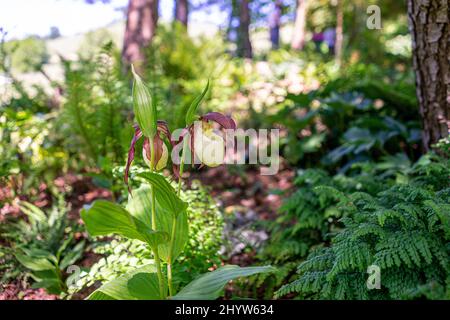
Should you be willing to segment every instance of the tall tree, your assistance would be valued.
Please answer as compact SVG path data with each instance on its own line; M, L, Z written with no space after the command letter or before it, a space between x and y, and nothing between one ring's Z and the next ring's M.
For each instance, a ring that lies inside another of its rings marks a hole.
M130 0L128 6L127 17L122 56L124 63L127 65L131 63L136 63L140 64L145 62L144 48L149 45L156 32L158 17L158 0Z
M252 46L250 40L250 35L249 31L250 23L251 18L250 17L249 0L239 0L239 21L237 45L237 52L238 56L242 57L251 58L252 56Z
M340 65L342 61L343 41L343 33L344 15L343 0L337 0L336 11L336 22L335 43L335 56L336 62Z
M189 5L188 0L176 0L175 3L175 19L187 27L188 23L189 7Z
M280 28L280 23L282 12L282 1L280 0L276 0L273 4L273 8L270 14L269 15L269 19L270 39L272 44L272 48L276 50L279 46Z
M302 50L304 46L305 40L306 19L307 7L307 0L297 0L296 11L294 26L292 36L291 45L292 49L298 50Z
M410 31L412 35L413 61L416 78L416 93L418 98L423 127L423 145L426 151L440 139L448 136L450 131L450 9L449 0L435 0L431 1L415 0L408 0L408 11Z

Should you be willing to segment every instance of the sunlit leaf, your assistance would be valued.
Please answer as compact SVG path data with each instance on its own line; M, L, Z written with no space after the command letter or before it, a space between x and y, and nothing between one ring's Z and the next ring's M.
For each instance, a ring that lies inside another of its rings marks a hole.
M157 278L156 267L153 265L146 265L123 275L113 280L108 282L92 293L88 298L90 300L155 300L160 299L159 293L158 276Z
M132 194L129 198L127 206L127 210L137 219L141 221L146 225L150 227L151 225L151 208L150 185L143 184L140 188L133 190ZM186 209L182 213L177 216L177 230L175 237L172 260L173 262L183 249L188 239L188 223ZM156 205L156 225L157 229L171 235L172 229L173 216L168 212L157 202ZM170 251L169 250L169 243L167 242L159 245L159 254L161 259L167 262L169 258Z
M172 299L179 300L213 300L220 297L224 287L228 282L236 278L248 276L260 273L273 272L277 270L271 266L255 267L241 267L233 265L227 265L209 273L203 274L183 288L179 293L172 297Z
M105 200L96 200L91 207L83 209L81 212L81 216L86 225L88 232L93 236L101 236L113 234L121 235L127 238L140 240L149 243L152 247L168 241L168 234L161 231L152 231L147 225L135 218L126 210L119 205Z
M176 217L179 214L186 210L187 204L178 197L174 189L167 181L162 175L155 173L147 172L136 175L144 179L154 187L155 197L158 205L164 210L168 213Z

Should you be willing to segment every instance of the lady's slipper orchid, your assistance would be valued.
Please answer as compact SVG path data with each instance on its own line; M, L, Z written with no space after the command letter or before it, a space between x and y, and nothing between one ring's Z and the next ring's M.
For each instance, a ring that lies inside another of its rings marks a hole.
M144 137L143 148L143 157L146 164L154 171L159 171L166 167L168 159L168 149L160 135L166 136L170 142L170 132L166 122L158 120L157 123L157 128L155 136L153 138L153 145L154 153L153 164L151 163L152 157L152 151L151 142L150 138L144 136L139 126L138 125L134 125L135 132L129 149L127 162L125 170L124 181L128 185L129 170L135 154L135 145L140 138Z
M180 141L182 141L188 132L190 135L190 148L192 152L192 163L194 163L194 154L202 164L211 167L215 167L223 164L225 155L225 139L214 129L212 121L219 124L222 129L236 129L236 124L232 118L217 112L210 112L200 117L200 122L195 122L188 127L185 133L180 137Z

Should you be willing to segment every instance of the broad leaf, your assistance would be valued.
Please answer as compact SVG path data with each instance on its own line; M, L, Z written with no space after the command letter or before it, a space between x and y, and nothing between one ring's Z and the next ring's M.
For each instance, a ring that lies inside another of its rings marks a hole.
M91 294L88 298L90 300L155 300L160 299L159 292L158 277L157 279L156 267L153 265L147 265L120 276L120 277L108 282Z
M231 280L241 277L248 276L260 273L270 272L274 272L276 269L270 266L256 267L241 267L233 265L227 265L209 273L203 274L183 288L179 293L172 297L172 299L179 300L213 300L219 298L225 285Z
M151 210L150 185L143 184L140 188L132 191L132 196L129 197L127 208L131 215L142 222L147 226L151 227L151 216L150 212ZM188 223L186 210L177 216L177 231L175 235L175 239L173 251L172 261L174 261L182 251L188 239ZM156 206L156 225L157 229L171 235L173 218L173 216L163 209L157 201ZM169 256L169 241L160 245L159 246L159 250L160 258L167 263Z
M198 107L201 102L206 94L209 88L209 79L203 91L200 95L196 97L190 105L187 111L185 119L186 125L186 126L190 126L195 120L196 119L195 115Z
M158 206L164 209L168 213L169 213L175 217L182 212L186 210L187 204L178 197L174 189L166 179L161 175L156 173L147 172L136 175L144 179L154 187L155 196Z
M151 230L148 226L139 220L132 216L129 212L119 205L105 200L96 200L90 208L84 208L81 212L81 216L86 225L88 232L93 236L100 236L114 234L122 235L127 238L140 240L147 243L152 247L168 241L168 234L164 232Z

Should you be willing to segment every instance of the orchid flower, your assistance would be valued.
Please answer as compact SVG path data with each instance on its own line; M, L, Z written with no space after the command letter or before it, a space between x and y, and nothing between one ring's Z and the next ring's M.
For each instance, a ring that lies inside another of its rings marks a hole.
M185 117L186 127L178 142L183 141L186 135L189 134L189 146L191 150L192 162L194 164L194 155L200 160L201 164L206 166L215 167L223 163L225 154L225 142L223 138L214 128L212 122L219 124L222 129L236 129L236 124L233 119L218 112L211 112L199 117L196 116L197 109L209 89L209 79L203 91L190 105ZM177 166L174 166L174 173L178 176ZM200 124L195 121L200 119Z
M131 143L128 153L128 157L126 166L125 170L124 181L128 185L129 171L131 164L134 159L135 155L135 146L138 140L144 137L143 148L142 147L143 158L146 164L154 171L159 171L166 167L168 160L169 153L166 145L161 137L162 134L164 136L170 141L170 132L167 125L166 121L157 120L157 128L155 136L153 138L154 152L153 167L151 161L152 158L150 142L150 138L144 136L141 129L140 129L139 125L135 124L134 127L135 132L133 137ZM130 187L128 186L129 191L130 191Z

